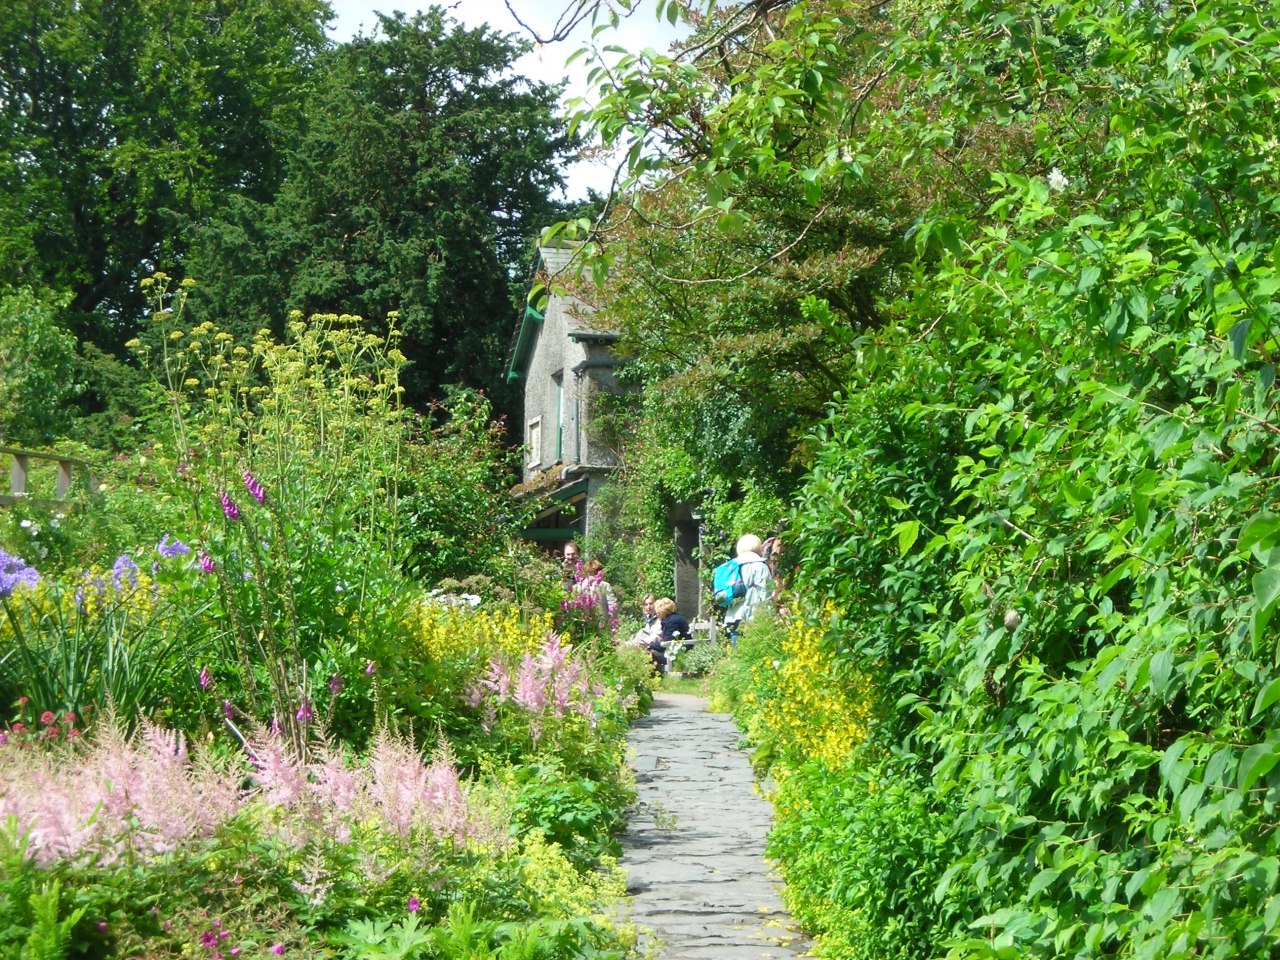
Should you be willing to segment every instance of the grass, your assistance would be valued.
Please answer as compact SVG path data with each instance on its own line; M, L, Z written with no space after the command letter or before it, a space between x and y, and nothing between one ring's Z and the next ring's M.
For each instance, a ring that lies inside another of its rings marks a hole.
M704 697L708 695L706 678L673 678L669 674L662 677L661 691L666 693L696 695Z

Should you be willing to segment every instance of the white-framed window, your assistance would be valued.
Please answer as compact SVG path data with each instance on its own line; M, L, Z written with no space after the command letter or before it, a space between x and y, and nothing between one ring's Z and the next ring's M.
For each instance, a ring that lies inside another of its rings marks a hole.
M542 419L539 417L529 421L527 425L526 442L528 449L526 460L526 464L531 467L536 467L541 463L542 451Z

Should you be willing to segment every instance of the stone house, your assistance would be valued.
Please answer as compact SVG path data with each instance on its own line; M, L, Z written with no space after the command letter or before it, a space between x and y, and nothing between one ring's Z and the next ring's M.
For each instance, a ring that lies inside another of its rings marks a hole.
M616 377L621 362L611 349L618 335L591 326L592 306L573 294L556 289L558 279L568 287L585 281L569 282L574 243L562 242L540 247L535 273L552 291L542 311L526 305L515 335L506 373L508 383L522 383L524 396L523 437L526 453L519 494L543 496L547 504L524 535L551 550L560 549L570 538L583 542L599 519L599 493L619 464L617 453L601 442L592 426L601 396L626 390ZM700 544L699 518L684 505L675 505L670 516L675 551L674 598L681 612L691 619L704 613L697 557Z
M535 272L553 289L542 312L527 305L517 329L507 368L507 382L524 384L523 440L526 450L520 493L549 495L548 505L524 535L556 550L570 539L582 540L590 533L598 491L618 465L617 454L600 442L592 428L593 401L602 394L620 392L615 370L620 364L609 348L617 339L616 334L594 329L587 321L593 308L577 297L555 289L556 282L567 282L575 244L563 242L540 247Z

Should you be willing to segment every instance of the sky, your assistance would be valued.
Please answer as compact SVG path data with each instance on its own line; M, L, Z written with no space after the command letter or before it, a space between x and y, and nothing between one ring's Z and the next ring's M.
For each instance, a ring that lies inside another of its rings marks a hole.
M586 78L590 68L580 59L566 68L565 60L590 38L590 24L581 24L567 41L535 49L516 62L516 70L532 79L556 83L568 79L564 99L589 95ZM329 0L336 16L329 29L330 38L341 43L361 32L370 33L377 22L376 12L390 13L398 10L411 14L429 5L403 0ZM657 19L652 4L642 2L617 32L610 31L599 38L601 45L616 44L636 51L649 47L663 51L688 28L677 28ZM441 0L454 18L471 27L487 23L494 29L527 35L512 16L502 0ZM588 187L604 192L610 185L614 168L605 159L575 163L566 170L567 197L574 199L585 198ZM557 19L571 0L511 0L512 6L523 21L543 35L549 35Z

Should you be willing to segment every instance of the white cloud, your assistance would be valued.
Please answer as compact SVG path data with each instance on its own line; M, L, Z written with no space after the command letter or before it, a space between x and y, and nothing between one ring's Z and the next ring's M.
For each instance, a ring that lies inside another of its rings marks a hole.
M591 39L591 28L588 22L579 25L566 41L535 48L516 62L515 70L533 79L551 83L568 82L563 98L590 97L587 81L589 68L581 59L566 67L565 60ZM596 40L601 45L619 45L635 52L650 47L664 52L676 38L687 35L688 27L676 27L657 19L651 4L641 4L617 32L609 31ZM412 14L425 6L396 0L330 0L335 16L328 31L332 39L342 42L361 32L371 34L377 23L376 11L387 13L399 10ZM470 27L487 24L496 30L528 36L501 0L458 0L448 6L449 14ZM588 187L603 191L608 189L614 166L605 160L575 162L566 172L568 197L585 198ZM512 0L512 7L526 24L543 36L549 35L560 16L572 0Z

